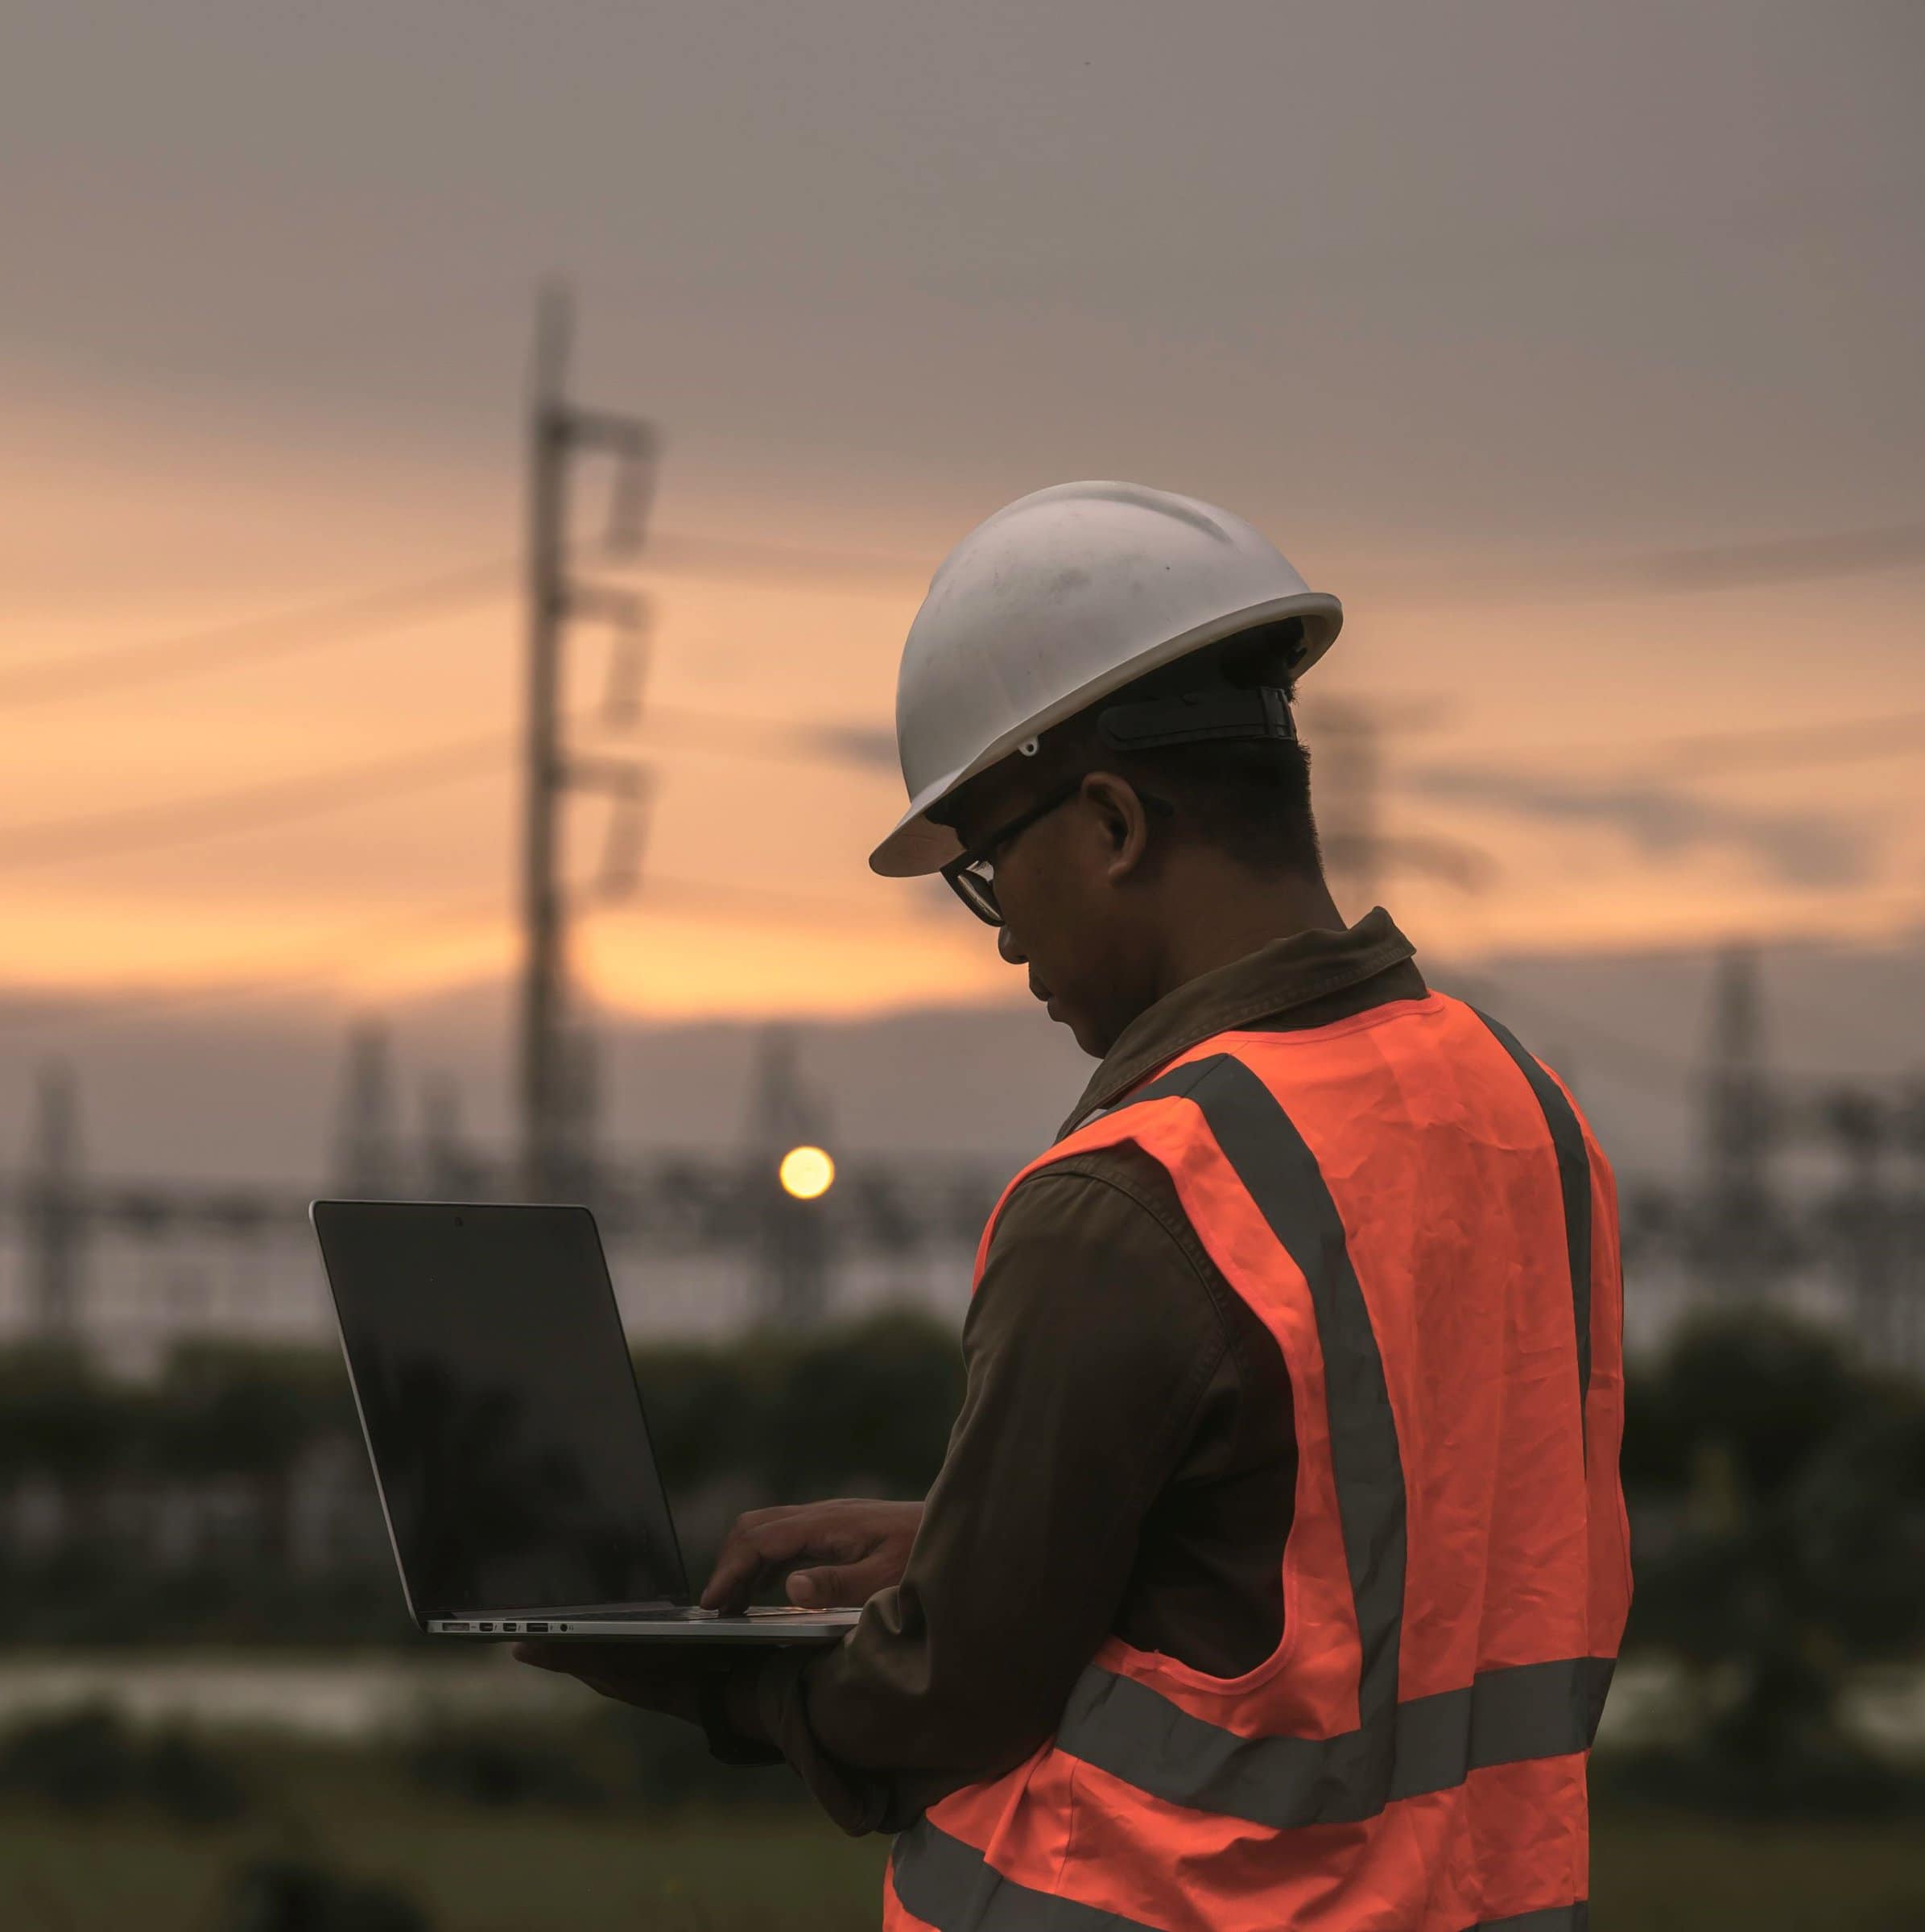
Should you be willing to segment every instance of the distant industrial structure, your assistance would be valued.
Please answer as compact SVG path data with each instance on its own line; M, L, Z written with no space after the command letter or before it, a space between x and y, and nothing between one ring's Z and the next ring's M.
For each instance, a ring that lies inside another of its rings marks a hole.
M1852 1336L1873 1358L1925 1369L1925 1088L1915 1080L1823 1084L1784 1080L1769 1067L1757 954L1735 947L1717 962L1699 1092L1696 1170L1669 1184L1627 1173L1622 1208L1633 1344L1650 1344L1695 1310L1773 1305L1796 1309ZM577 1143L576 1173L605 1231L626 1316L634 1335L724 1332L759 1322L799 1327L894 1302L956 1315L967 1294L972 1249L1002 1184L1018 1163L835 1151L833 1184L805 1199L783 1186L783 1156L794 1148L836 1144L825 1100L804 1077L795 1034L773 1026L763 1038L738 1150L635 1156ZM62 1067L42 1073L27 1161L0 1185L0 1334L74 1337L140 1364L188 1335L324 1342L331 1328L302 1196L254 1188L150 1184L95 1177L85 1162L81 1097ZM347 1042L330 1191L365 1198L523 1199L518 1156L477 1149L463 1136L452 1091L432 1089L419 1129L403 1128L389 1040L368 1024Z
M1768 1063L1759 957L1754 947L1732 947L1716 961L1708 1040L1700 1092L1700 1170L1693 1181L1671 1188L1644 1181L1629 1187L1623 1205L1627 1262L1660 1262L1682 1278L1688 1303L1729 1307L1763 1300L1786 1303L1849 1333L1871 1358L1925 1368L1925 1080L1913 1071L1882 1081L1791 1079L1774 1073Z
M824 1106L800 1074L793 1035L773 1027L765 1037L753 1084L754 1104L739 1153L650 1154L631 1158L577 1148L578 1198L595 1208L631 1334L718 1332L765 1320L791 1327L897 1301L955 1313L967 1294L970 1256L984 1220L1015 1164L837 1153L832 1186L807 1199L784 1189L782 1158L794 1146L828 1139ZM80 1102L66 1071L56 1065L41 1076L30 1158L19 1174L0 1179L0 1335L81 1339L138 1367L178 1339L203 1335L293 1342L328 1340L332 1327L303 1191L100 1179L81 1158ZM526 1199L516 1154L485 1154L463 1139L451 1094L436 1090L419 1133L402 1131L389 1043L378 1026L360 1026L348 1042L333 1172L316 1190L357 1199Z

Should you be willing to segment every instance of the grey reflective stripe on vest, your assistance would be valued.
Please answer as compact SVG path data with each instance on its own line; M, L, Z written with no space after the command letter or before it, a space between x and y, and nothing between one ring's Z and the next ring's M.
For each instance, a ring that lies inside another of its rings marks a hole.
M1588 1901L1580 1901L1568 1905L1549 1908L1494 1920L1485 1920L1468 1929L1466 1932L1588 1932Z
M990 1866L978 1851L924 1820L898 1835L892 1852L889 1877L898 1901L912 1914L942 1932L1159 1932L1156 1927L1060 1895L1045 1893L1011 1880ZM1477 1923L1463 1932L1588 1932L1588 1904L1579 1902Z
M1572 1105L1556 1082L1502 1024L1474 1007L1473 1010L1523 1073L1545 1117L1554 1149L1559 1178L1576 1330L1580 1406L1588 1397L1592 1352L1592 1196L1589 1156L1584 1133Z
M896 1837L890 1861L890 1878L898 1900L911 1913L943 1932L1157 1932L1157 1929L1061 1896L1042 1893L1006 1877L987 1863L981 1853L924 1819Z
M1585 1657L1493 1670L1480 1674L1470 1686L1407 1700L1394 1707L1390 1785L1380 1797L1367 1773L1371 1755L1361 1730L1324 1740L1292 1736L1245 1737L1192 1715L1145 1683L1092 1666L1077 1681L1057 1736L1060 1748L1159 1798L1189 1808L1281 1829L1359 1821L1376 1814L1390 1802L1456 1787L1476 1769L1580 1752L1589 1748L1611 1662Z
M1361 1818L1382 1809L1391 1793L1407 1558L1406 1490L1396 1430L1374 1329L1349 1253L1340 1216L1312 1154L1268 1087L1244 1063L1226 1054L1195 1060L1134 1092L1117 1109L1167 1096L1185 1096L1198 1107L1218 1147L1281 1245L1302 1271L1312 1298L1324 1365L1330 1456L1361 1653L1358 1732L1321 1748L1336 1757L1312 1779L1325 1794L1331 1818ZM1065 1748L1084 1756L1067 1723L1060 1740Z

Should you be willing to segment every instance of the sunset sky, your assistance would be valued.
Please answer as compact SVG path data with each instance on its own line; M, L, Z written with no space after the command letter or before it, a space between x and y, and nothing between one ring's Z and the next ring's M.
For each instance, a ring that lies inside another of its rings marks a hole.
M1925 413L1921 13L1915 5L1620 6L832 3L774 6L118 4L16 10L0 33L0 700L4 997L246 993L297 981L348 1003L493 978L512 967L523 386L536 281L560 273L577 291L580 398L652 418L667 439L653 550L616 573L653 601L652 718L628 739L660 777L642 895L581 928L580 970L606 1005L642 1015L835 1012L978 999L1008 988L984 932L936 890L871 879L865 856L901 808L893 771L808 753L790 727L887 728L901 638L942 552L999 502L1051 481L1119 475L1215 498L1255 519L1349 614L1343 642L1304 689L1313 751L1319 695L1386 708L1386 829L1464 842L1485 857L1480 888L1393 875L1382 895L1424 943L1451 954L1700 945L1734 934L1887 936L1925 925ZM605 644L586 627L572 639L576 702L592 712ZM434 580L413 617L377 625L353 599ZM367 767L306 816L269 793ZM141 657L136 648L287 617L245 637ZM452 774L401 791L377 774L420 755ZM573 869L594 871L597 807L581 807Z

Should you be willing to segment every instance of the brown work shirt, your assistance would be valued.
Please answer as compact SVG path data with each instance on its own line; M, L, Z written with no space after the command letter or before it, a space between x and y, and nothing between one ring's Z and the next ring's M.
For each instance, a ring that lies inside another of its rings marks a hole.
M1109 1634L1216 1675L1240 1675L1274 1652L1283 1633L1282 1557L1292 1513L1295 1458L1290 1384L1275 1340L1209 1260L1160 1166L1124 1146L1064 1158L1022 1181L1004 1205L963 1331L966 1393L902 1583L872 1599L856 1631L832 1652L755 1658L731 1689L730 1706L793 1765L831 1816L850 1832L901 1829L941 1794L1014 1766L1055 1731L1073 1682ZM1426 992L1409 943L1380 908L1345 931L1312 931L1279 941L1175 989L1134 1021L1095 1073L1063 1133L1124 1095L1177 1055L1226 1030L1307 1028Z

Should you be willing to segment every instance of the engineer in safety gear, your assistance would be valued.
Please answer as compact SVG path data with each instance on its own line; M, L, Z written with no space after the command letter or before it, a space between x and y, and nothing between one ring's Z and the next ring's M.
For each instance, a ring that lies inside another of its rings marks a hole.
M989 518L939 570L904 651L898 722L910 808L871 861L892 877L940 872L1055 1020L1100 1064L1051 1141L1013 1181L985 1228L963 1339L968 1386L942 1468L923 1503L845 1501L752 1513L731 1534L704 1600L732 1608L773 1583L799 1604L864 1604L861 1621L833 1650L743 1655L700 1683L631 1650L539 1655L609 1692L701 1720L724 1757L789 1763L845 1830L893 1833L882 1922L913 1932L1582 1932L1588 1893L1587 1761L1630 1597L1621 1488L1621 1292L1612 1170L1568 1089L1502 1021L1428 987L1408 940L1380 907L1347 924L1327 889L1292 699L1342 618L1248 522L1196 500L1117 482L1039 491Z

